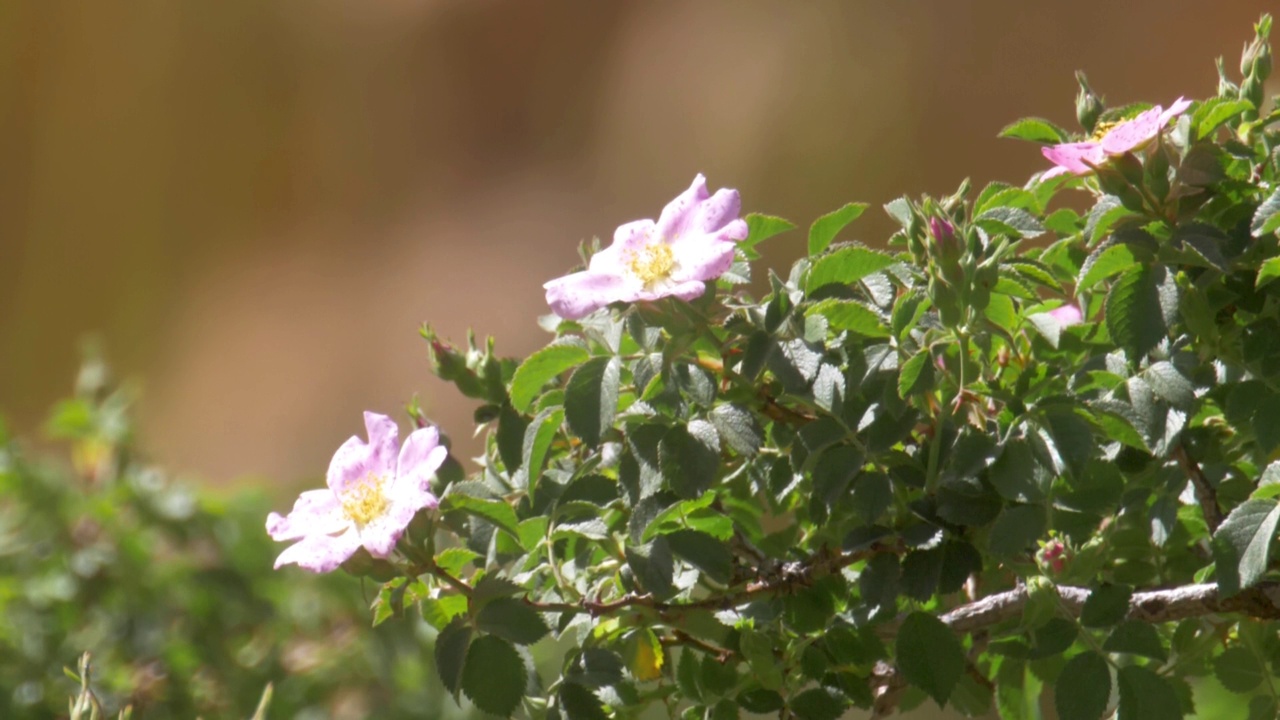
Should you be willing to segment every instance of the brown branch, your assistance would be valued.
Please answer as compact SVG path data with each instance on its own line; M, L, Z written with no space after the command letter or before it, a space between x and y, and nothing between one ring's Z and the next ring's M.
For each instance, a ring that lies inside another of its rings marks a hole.
M1189 455L1184 444L1180 443L1172 453L1192 483L1196 498L1201 508L1206 523L1211 533L1216 532L1224 517L1218 504L1215 490L1197 462Z
M1221 597L1217 584L1198 584L1134 593L1129 604L1128 619L1153 623L1163 623L1212 614L1237 614L1256 619L1280 620L1280 582L1265 582L1229 597ZM1025 588L1019 587L960 606L940 616L940 620L956 633L976 632L996 624L1021 617L1028 597ZM872 674L873 683L876 687L873 718L881 718L893 713L906 683L900 672L888 663L878 662ZM1058 586L1061 608L1073 618L1078 617L1091 590L1083 587ZM898 622L882 627L881 632L891 636L896 633Z
M659 638L660 643L665 647L673 645L684 645L695 647L712 656L721 664L726 663L735 653L729 649L717 646L702 640L683 631L676 629L671 636L664 636Z

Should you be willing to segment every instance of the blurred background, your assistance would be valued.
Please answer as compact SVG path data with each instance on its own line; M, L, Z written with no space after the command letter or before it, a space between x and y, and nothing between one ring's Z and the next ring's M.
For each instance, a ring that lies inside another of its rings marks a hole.
M142 380L141 437L152 457L211 483L278 481L283 490L322 475L337 444L361 429L360 410L396 411L413 393L468 453L471 406L430 378L418 326L428 320L445 336L462 342L467 328L496 336L504 354L527 354L547 339L533 321L545 310L541 284L575 264L577 242L657 212L701 171L714 187L738 187L746 210L781 215L802 225L852 199L881 204L903 193L949 194L964 177L1020 183L1044 164L1033 146L995 138L1003 125L1024 115L1041 115L1074 129L1075 68L1114 104L1213 95L1217 81L1212 59L1223 54L1232 73L1252 23L1271 2L1236 0L1001 2L549 2L526 0L221 0L216 2L6 0L0 3L0 407L18 433L32 437L52 400L67 393L85 335L96 334L119 373ZM784 270L803 247L803 232L768 245L765 264ZM868 213L851 235L877 245L889 232L881 213Z

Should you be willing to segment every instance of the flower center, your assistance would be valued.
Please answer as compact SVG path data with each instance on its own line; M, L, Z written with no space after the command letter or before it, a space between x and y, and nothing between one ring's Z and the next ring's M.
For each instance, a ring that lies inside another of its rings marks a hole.
M388 501L383 491L384 487L383 477L369 473L364 480L346 490L343 494L341 502L343 511L347 518L362 527L382 515L388 507Z
M634 276L648 287L667 278L675 267L674 255L669 244L659 241L650 244L640 251L632 253L629 263L629 267Z
M1121 123L1118 121L1098 122L1090 139L1096 142L1101 142L1111 130Z

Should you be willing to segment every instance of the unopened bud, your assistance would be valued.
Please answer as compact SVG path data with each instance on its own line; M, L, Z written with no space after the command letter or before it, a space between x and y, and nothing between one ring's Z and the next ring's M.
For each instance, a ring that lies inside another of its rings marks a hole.
M1089 85L1085 73L1077 71L1076 78L1079 85L1079 90L1076 100L1076 114L1078 122L1087 134L1092 134L1098 119L1105 108L1104 100L1095 93Z
M1229 100L1239 98L1239 87L1227 77L1223 60L1220 56L1216 61L1219 78L1217 93L1218 98Z
M1245 46L1242 52L1240 69L1243 77L1255 77L1260 81L1265 81L1270 74L1272 62L1270 45L1265 35L1259 32L1258 36L1249 44Z

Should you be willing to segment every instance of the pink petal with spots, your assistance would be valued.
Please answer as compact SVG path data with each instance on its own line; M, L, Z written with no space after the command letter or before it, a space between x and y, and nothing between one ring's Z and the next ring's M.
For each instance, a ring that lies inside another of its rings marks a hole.
M553 312L562 318L576 320L620 299L627 285L623 277L617 274L609 274L588 270L561 277L545 283L546 299Z
M1078 143L1068 143L1040 148L1045 157L1056 165L1076 175L1083 175L1091 173L1094 169L1090 165L1099 165L1106 161L1106 155L1099 143L1093 142L1082 142Z
M1046 313L1055 319L1061 327L1068 327L1079 324L1083 321L1083 314L1080 308L1074 304L1065 304Z
M732 264L736 245L732 242L716 240L710 237L700 235L690 237L673 243L672 248L678 267L671 278L678 282L690 280L703 281L713 280L726 272Z
M693 280L679 283L668 290L664 295L673 296L685 301L691 301L701 296L706 290L706 286L704 282Z
M391 489L393 500L402 497L409 503L420 503L413 506L414 511L423 507L436 507L437 501L435 497L429 490L430 481L447 456L447 450L439 444L439 432L434 426L414 431L406 440L400 452L397 474Z
M741 204L739 193L732 189L720 189L713 196L697 205L688 227L688 232L714 233L738 218Z
M340 495L351 485L361 482L369 472L369 449L366 442L354 436L343 443L335 453L332 459L326 475L326 483L333 493Z
M399 449L397 422L385 415L366 411L364 416L369 442L369 462L368 471L375 475L384 477L392 475L396 469L396 460Z
M689 188L665 206L657 222L656 230L660 237L669 241L682 235L687 232L699 205L710 197L707 187L705 178L702 174L698 174Z
M343 514L341 505L334 493L330 489L305 491L301 493L292 510L286 517L273 512L268 517L266 525L267 532L273 540L280 541L292 540L313 534L333 534L341 531L350 524Z
M1191 105L1192 101L1179 97L1169 108L1161 113L1160 120L1161 127L1167 126L1168 122L1184 113Z
M277 558L274 565L276 569L288 564L293 564L316 573L333 571L349 558L361 546L360 537L354 527L346 532L336 537L323 534L307 535L298 542L283 551Z

